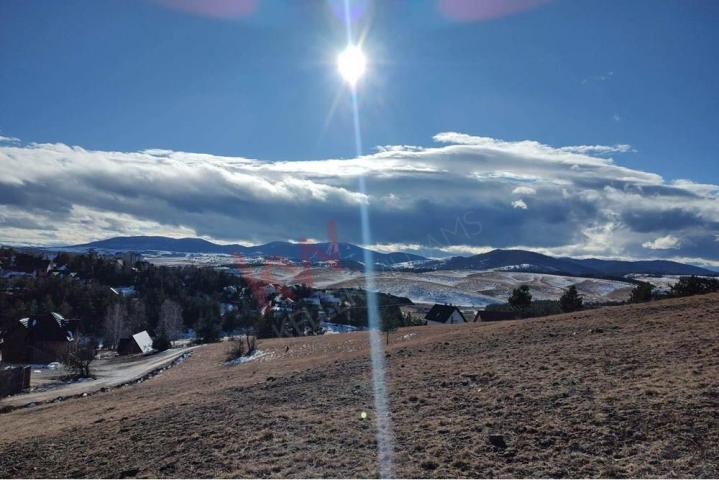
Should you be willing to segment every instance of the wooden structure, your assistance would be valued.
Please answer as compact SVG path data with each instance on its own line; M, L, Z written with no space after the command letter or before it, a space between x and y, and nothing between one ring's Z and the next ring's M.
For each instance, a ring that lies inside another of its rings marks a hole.
M453 324L466 323L466 319L458 307L451 305L447 305L435 304L425 316L425 320L428 325L435 324Z
M37 314L20 320L3 333L0 345L0 351L3 363L35 363L42 364L61 361L69 345L75 338L77 334L77 327L75 321L65 319L62 315L53 312L44 314Z

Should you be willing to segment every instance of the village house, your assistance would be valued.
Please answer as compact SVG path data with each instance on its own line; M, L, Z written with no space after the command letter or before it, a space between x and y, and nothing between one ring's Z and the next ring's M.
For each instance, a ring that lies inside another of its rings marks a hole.
M77 335L76 321L66 319L58 313L37 314L20 320L9 328L2 336L0 347L3 363L48 363L61 361L69 345Z
M466 319L458 307L451 305L447 305L435 304L426 315L425 318L427 325L453 324L466 323Z
M111 287L110 290L116 295L124 297L132 297L136 295L136 292L135 287L131 286L126 286L128 287Z
M133 335L130 337L120 339L117 349L118 355L143 354L147 354L153 352L153 341L146 330Z

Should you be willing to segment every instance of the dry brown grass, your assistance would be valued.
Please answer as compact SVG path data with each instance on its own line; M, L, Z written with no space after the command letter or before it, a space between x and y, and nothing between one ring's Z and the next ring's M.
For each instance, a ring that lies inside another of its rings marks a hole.
M395 440L395 474L406 477L616 477L627 476L714 477L719 476L719 294L516 322L402 329L393 335L387 356L389 389ZM225 345L199 348L187 362L144 383L85 398L0 414L0 477L217 476L336 477L377 475L371 385L365 333L260 341L258 348L270 354L249 364L224 368ZM507 447L491 443L491 435L501 435ZM359 418L362 411L370 413L367 421Z

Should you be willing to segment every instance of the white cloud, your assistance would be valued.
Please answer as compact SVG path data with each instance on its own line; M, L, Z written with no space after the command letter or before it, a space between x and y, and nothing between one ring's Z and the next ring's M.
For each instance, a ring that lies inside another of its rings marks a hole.
M424 248L422 245L414 243L383 243L381 244L366 245L363 247L382 253L405 252L418 251Z
M0 135L0 143L19 143L20 141L20 139L15 137L8 136L4 136Z
M680 239L672 235L666 235L658 238L653 241L648 241L642 244L643 247L648 249L655 250L664 250L677 249L680 247L681 243Z
M520 186L515 188L512 192L513 194L518 195L534 195L537 193L536 189L531 187L525 186Z
M428 147L393 145L361 158L271 162L255 159L154 149L137 152L96 151L62 144L0 144L0 242L25 243L77 243L117 235L160 234L174 236L199 236L224 241L262 242L286 238L325 238L328 222L336 221L339 241L360 243L359 205L368 205L378 251L431 249L443 253L477 251L488 248L524 245L537 251L561 254L626 257L647 255L645 244L668 245L658 241L668 234L683 241L670 251L652 250L658 255L719 260L715 239L719 226L719 186L683 180L668 182L655 173L628 168L596 153L628 151L629 146L595 146L553 147L534 141L513 142L446 131L434 137L441 144ZM358 176L365 175L369 193L359 193ZM531 216L525 213L531 196Z
M614 75L614 71L609 71L602 74L592 76L582 79L581 84L584 85L594 82L602 82L607 81L612 79Z
M618 144L614 145L585 145L561 147L559 150L567 152L583 154L599 154L620 153L624 153L632 151L631 145L623 144Z
M455 255L476 255L491 252L495 247L487 246L456 245L452 245L437 249L440 250L438 251Z

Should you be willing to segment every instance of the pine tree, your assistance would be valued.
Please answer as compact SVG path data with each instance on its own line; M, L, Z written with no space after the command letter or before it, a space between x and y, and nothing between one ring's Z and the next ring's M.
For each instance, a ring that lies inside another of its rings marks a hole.
M578 293L577 287L575 285L571 285L563 294L560 299L560 305L563 312L572 312L583 309L583 299Z
M634 288L631 294L630 302L635 303L639 303L651 301L653 297L654 286L646 282L642 282Z
M220 338L220 333L219 322L211 316L205 314L199 319L196 331L198 339L201 343L210 343L217 342Z
M524 310L530 307L532 302L532 296L529 289L528 285L522 285L518 288L513 290L513 294L509 297L508 302L514 309L519 310Z

